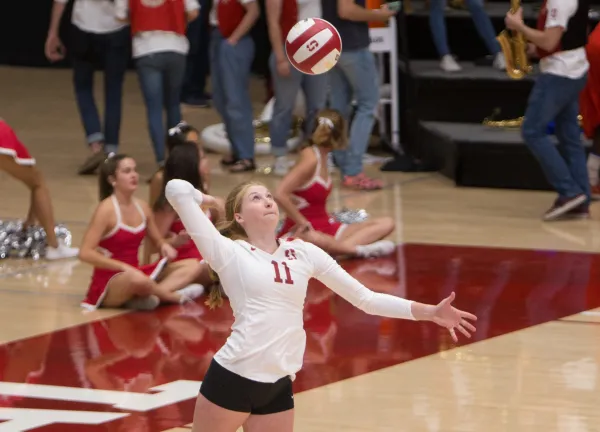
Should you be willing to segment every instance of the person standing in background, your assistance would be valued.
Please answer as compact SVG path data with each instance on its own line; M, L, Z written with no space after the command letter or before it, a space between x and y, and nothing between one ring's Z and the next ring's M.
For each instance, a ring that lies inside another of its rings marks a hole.
M440 67L447 72L456 72L462 69L455 59L451 54L448 42L444 11L446 4L446 0L430 0L429 22L434 44L441 60ZM465 0L465 4L469 11L478 33L481 39L484 43L488 51L493 57L493 67L501 70L505 70L506 64L505 59L500 46L496 38L496 33L491 21L484 8L483 0Z
M356 101L356 111L350 127L348 149L334 151L334 158L341 171L343 186L360 190L374 190L383 188L383 181L369 178L364 174L362 160L368 146L375 119L375 112L379 103L379 80L375 57L369 49L370 41L368 22L386 22L397 13L389 10L385 4L379 9L370 10L365 7L365 0L331 0L322 2L323 18L336 27L341 37L343 49L337 64L329 73L331 92L330 102L331 108L342 113L348 122L351 113L353 96Z
M255 53L255 45L250 32L259 18L260 10L257 0L213 0L213 6L210 13L210 23L213 28L211 36L210 61L212 70L211 78L214 106L223 120L232 152L221 160L221 165L228 167L230 172L235 173L254 171L256 167L254 160L254 140L253 109L249 91L251 69Z
M597 199L600 198L600 183L599 179L600 163L600 26L596 26L589 36L589 40L586 47L586 53L589 64L588 77L586 86L580 95L580 113L582 116L582 127L587 138L593 140L592 148L587 157L587 168L592 197Z
M558 197L550 208L543 214L543 220L550 221L565 217L589 217L590 188L586 165L586 156L581 137L581 131L578 121L580 92L585 88L589 66L586 55L589 0L545 0L539 13L537 29L528 27L523 21L523 10L519 9L516 13L507 12L505 23L508 29L522 33L527 40L531 42L530 51L540 57L540 72L530 93L522 129L523 139L540 164L548 181L558 193ZM558 147L553 143L547 133L547 125L554 120Z
M305 136L310 136L314 128L315 114L325 107L327 101L328 79L327 74L315 75L305 75L292 66L285 52L285 42L287 35L291 29L298 21L322 16L321 0L266 0L266 10L269 34L272 47L272 52L269 61L275 99L272 117L269 125L271 141L271 151L275 159L273 169L274 175L283 176L288 172L289 163L287 157L288 152L287 141L292 123L292 116L299 90L304 92L306 103L306 118L304 124Z
M190 50L187 57L186 73L185 74L181 100L183 104L202 108L206 108L210 106L211 98L210 94L206 91L206 85L207 79L210 74L209 52L210 38L209 24L210 0L200 0L200 10L199 17L188 25L188 29L187 36L190 43Z
M104 160L107 153L118 151L122 110L122 91L124 78L130 55L130 38L127 24L117 20L113 0L75 0L73 10L69 37L67 43L70 56L73 61L73 83L79 112L91 153L78 170L79 175L93 174ZM65 57L66 51L59 35L60 23L68 0L54 0L49 28L45 46L45 55L52 63L61 60ZM104 125L102 126L94 96L94 74L96 66L102 66L104 73Z
M197 18L199 13L199 5L197 0L115 0L116 14L120 20L130 20L133 37L133 54L140 84L146 107L148 125L157 164L163 166L165 159L165 131L176 126L181 120L180 99L186 65L186 58L189 48L189 42L186 36L187 23ZM166 129L163 120L163 107L166 112Z

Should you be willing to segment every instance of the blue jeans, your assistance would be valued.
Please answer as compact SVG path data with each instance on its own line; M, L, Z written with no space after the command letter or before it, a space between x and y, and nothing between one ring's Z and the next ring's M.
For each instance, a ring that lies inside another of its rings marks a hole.
M483 0L466 0L466 5L473 19L476 29L487 48L490 54L494 55L500 52L501 48L496 38L496 33L489 17L485 11L483 5ZM450 50L448 44L444 11L446 4L446 0L430 0L430 9L429 22L434 44L440 57L450 54Z
M277 71L277 62L274 54L271 54L269 61L275 97L272 119L269 126L271 141L271 151L274 156L283 156L287 154L287 142L292 121L292 115L299 90L302 89L305 95L307 115L303 125L306 136L312 135L316 114L325 107L327 102L328 78L326 74L316 75L305 75L290 65L290 75L286 77L280 76Z
M209 48L209 42L210 34L208 22L208 14L210 9L208 0L200 0L200 13L199 17L188 25L187 36L190 43L190 50L187 57L187 62L185 76L182 91L182 100L201 99L205 97L206 83L210 71Z
M329 73L331 92L330 104L331 108L341 112L345 119L349 120L352 108L351 104L354 96L357 104L356 111L350 127L348 148L344 150L338 150L334 152L334 158L344 176L354 176L363 172L362 159L367 149L374 124L375 114L379 101L379 78L374 55L366 48L361 50L343 51L336 66Z
M124 77L128 65L130 49L130 28L126 27L113 33L101 34L87 33L73 26L72 33L78 44L74 47L75 54L73 58L73 81L79 113L85 131L88 144L103 142L106 152L114 152L118 150L122 112L122 98ZM102 64L104 75L104 127L102 127L100 117L94 96L94 76L96 64Z
M222 118L231 146L232 156L237 159L254 159L254 141L253 108L249 92L251 68L254 57L255 45L250 35L245 36L234 46L229 44L216 27L211 34L211 80L214 106Z
M180 98L186 63L186 55L175 52L159 52L136 58L136 67L142 92L146 107L148 125L157 163L162 164L165 159L165 152L166 130L176 125L181 121ZM163 107L166 112L167 121L165 130L163 123Z
M528 106L522 128L522 135L527 145L539 162L549 182L563 198L572 198L584 192L589 198L591 194L586 165L586 155L581 138L581 131L578 123L579 105L579 95L586 83L587 75L577 79L572 79L550 74L539 74L529 96ZM555 124L555 133L559 142L558 147L554 145L547 131L548 124L554 120Z

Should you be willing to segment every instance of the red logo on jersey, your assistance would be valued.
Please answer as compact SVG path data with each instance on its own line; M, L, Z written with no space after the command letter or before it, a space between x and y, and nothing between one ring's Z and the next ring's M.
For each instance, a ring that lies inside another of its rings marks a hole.
M288 260L296 260L297 258L294 249L288 249L285 251L285 255Z

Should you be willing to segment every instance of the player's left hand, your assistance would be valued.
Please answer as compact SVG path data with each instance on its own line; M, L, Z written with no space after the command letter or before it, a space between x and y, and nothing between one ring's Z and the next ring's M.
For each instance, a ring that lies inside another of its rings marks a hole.
M191 238L188 233L184 230L181 230L176 236L173 240L171 244L174 248L178 248L184 245L189 242Z
M178 254L175 248L174 248L169 244L164 242L161 246L160 251L162 256L167 258L169 260L173 260L176 258Z
M438 305L434 307L432 321L439 325L448 329L454 341L458 341L456 330L460 331L465 337L470 338L472 333L476 331L476 328L469 322L466 320L477 320L476 316L467 312L456 309L451 304L455 298L455 294L453 291L448 297L441 301Z
M512 30L519 31L524 24L523 19L523 11L520 7L514 14L509 11L506 15L505 20L505 24L508 29Z
M309 221L305 221L305 222L297 224L296 225L293 231L294 235L300 235L308 233L310 231L314 230L313 226L312 225Z

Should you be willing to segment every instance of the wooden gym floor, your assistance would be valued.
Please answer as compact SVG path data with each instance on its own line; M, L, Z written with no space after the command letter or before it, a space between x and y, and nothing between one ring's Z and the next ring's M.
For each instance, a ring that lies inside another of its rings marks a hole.
M365 315L317 284L310 287L306 315L308 342L305 367L296 380L296 430L302 432L482 431L491 432L545 431L586 432L600 431L600 380L598 376L600 328L600 260L595 253L600 244L600 207L592 207L593 220L544 223L539 218L555 197L551 193L457 188L439 174L378 173L389 183L385 190L368 194L336 189L331 209L364 208L373 216L388 215L395 218L398 252L388 259L345 261L345 268L372 289L434 303L455 289L458 305L479 315L478 331L473 340L453 345L445 333L432 325L382 319ZM92 269L75 261L53 263L25 260L2 260L0 266L0 431L189 431L195 395L211 357L227 337L232 315L227 307L212 313L201 304L191 308L163 307L154 313L140 314L111 311L84 313L78 305L86 290ZM0 68L0 115L12 125L38 161L51 189L57 221L67 224L77 244L97 202L96 177L76 177L76 168L86 155L68 71ZM153 157L146 131L144 109L134 74L127 77L121 150L135 157L145 179L154 171ZM29 199L24 188L0 172L0 220L23 218ZM213 193L224 195L235 183L252 175L227 175L220 170L213 155ZM185 109L185 119L200 128L219 121L212 110ZM262 88L258 82L253 87L257 113L261 108ZM272 186L277 179L256 174ZM148 192L144 183L138 196L145 199Z

